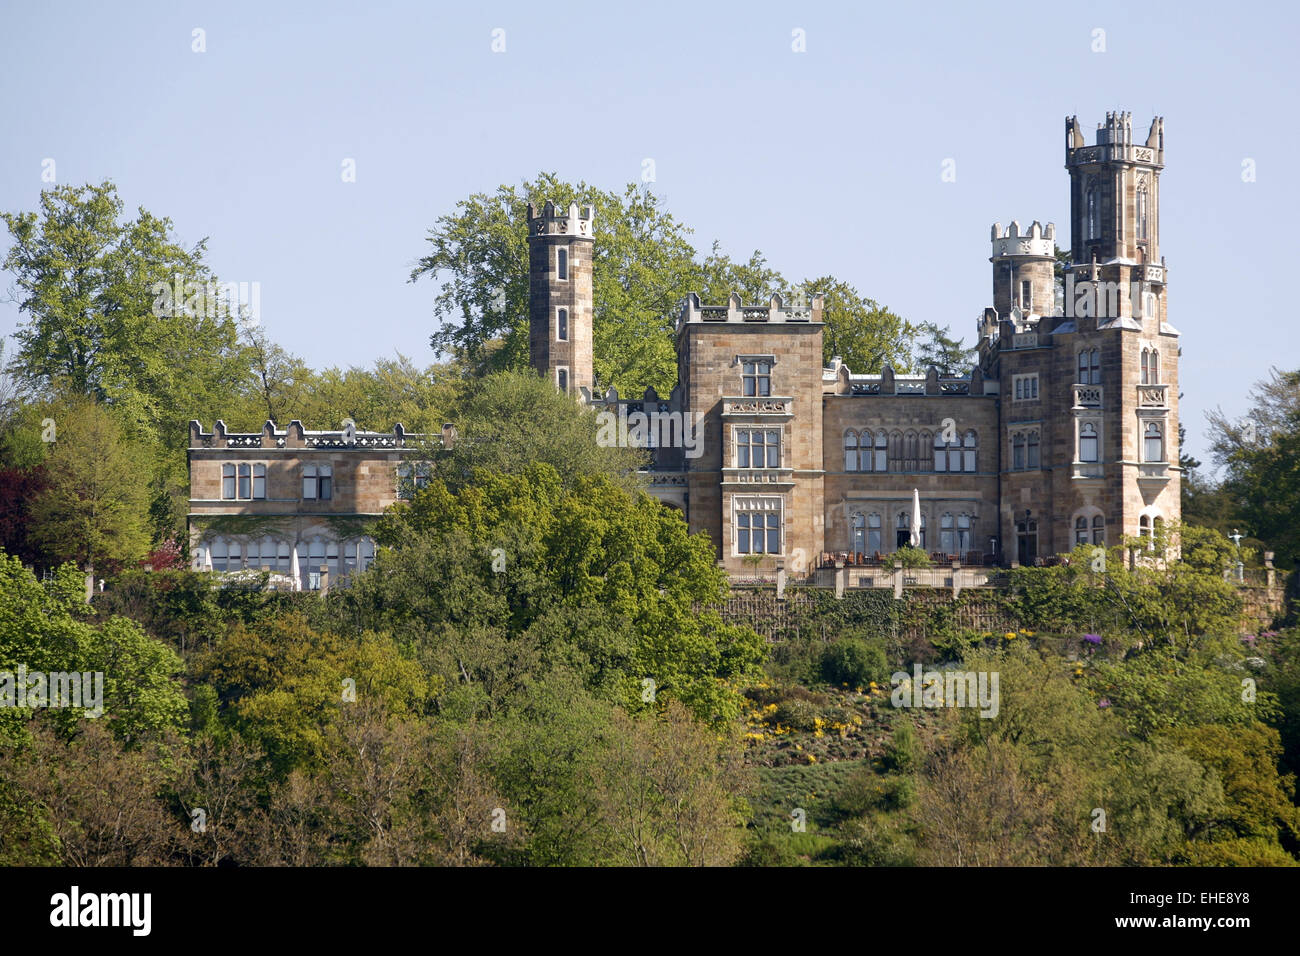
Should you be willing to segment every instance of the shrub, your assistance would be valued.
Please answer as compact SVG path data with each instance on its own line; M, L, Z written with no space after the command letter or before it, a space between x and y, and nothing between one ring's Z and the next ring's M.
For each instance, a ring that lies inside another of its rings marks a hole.
M874 680L883 682L888 679L889 667L883 647L878 643L850 639L839 641L827 646L823 652L821 662L821 673L824 680L835 685L847 684L851 687L862 687Z
M899 722L889 743L885 748L882 759L885 770L901 774L913 773L919 763L920 753L919 741L911 720L904 720Z

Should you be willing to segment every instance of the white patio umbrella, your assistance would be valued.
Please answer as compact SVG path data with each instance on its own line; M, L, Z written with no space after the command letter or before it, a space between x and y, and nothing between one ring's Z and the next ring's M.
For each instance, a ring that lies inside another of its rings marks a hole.
M292 590L297 591L301 590L300 568L296 542L291 549L291 559L290 574L292 578Z
M912 509L910 523L910 529L909 542L912 547L919 547L921 540L921 511L919 494L919 490L914 488L913 493Z

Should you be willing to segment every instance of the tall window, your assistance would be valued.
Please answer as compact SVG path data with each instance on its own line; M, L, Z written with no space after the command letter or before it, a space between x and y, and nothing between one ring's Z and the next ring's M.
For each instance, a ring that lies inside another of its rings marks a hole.
M874 513L867 516L867 546L865 550L869 553L876 554L882 549L882 519L880 514Z
M945 554L952 554L956 552L955 518L952 513L946 513L941 516L940 533L940 550Z
M1148 190L1144 182L1138 188L1136 197L1137 235L1138 239L1148 239Z
M1101 515L1096 515L1092 520L1093 536L1092 543L1096 545L1105 545L1105 518Z
M901 547L910 545L911 519L910 512L900 512L897 517L896 526L896 546ZM917 547L924 549L926 545L927 521L926 514L922 511L919 533L919 542Z
M567 393L569 385L569 374L567 368L561 367L557 369L557 377L556 382L558 389L562 392Z
M1078 516L1075 521L1074 542L1076 545L1090 543L1089 520L1083 516Z
M1027 311L1032 309L1033 302L1032 297L1032 282L1027 280L1022 280L1020 284L1020 304L1022 309Z
M875 434L874 441L874 449L875 465L874 470L878 472L883 472L887 470L887 454L888 438L885 432L882 430Z
M1013 436L1012 443L1012 470L1019 471L1025 469L1025 456L1026 436L1022 433L1017 433Z
M737 551L741 554L781 554L781 539L780 516L779 512L768 510L740 510L736 514L737 530Z
M1150 384L1159 384L1160 380L1159 363L1159 355L1158 350L1152 349L1150 355Z
M972 550L973 538L972 534L973 526L972 515L963 512L957 516L957 552L964 552Z
M1099 462L1099 446L1097 428L1093 423L1087 422L1080 425L1079 434L1079 462Z
M221 498L228 500L234 500L236 497L236 468L234 464L223 464L222 469L222 491Z
M557 247L556 254L556 278L559 280L568 280L569 276L569 266L568 249L565 247Z
M304 465L302 473L303 484L302 493L303 500L330 500L332 496L332 465Z
M1098 349L1082 350L1079 355L1077 384L1101 384L1100 354Z
M1100 191L1098 187L1093 186L1088 188L1086 195L1087 233L1086 239L1100 239L1101 232Z
M1028 434L1027 447L1027 456L1026 467L1031 470L1035 470L1041 467L1040 460L1040 443L1038 431L1034 430Z
M565 308L559 308L557 312L556 335L558 341L568 341L568 310Z
M850 430L845 433L844 443L845 463L845 470L850 472L859 470L858 434L854 430ZM867 451L863 457L867 459L863 462L869 468L870 463L869 458L871 452ZM869 433L864 433L865 437L869 440Z
M771 395L770 378L771 363L766 361L747 361L742 363L742 395L747 397L754 396L767 396Z
M972 429L966 431L962 441L962 451L963 471L973 474L977 469L977 455L978 441L976 432Z
M1161 462L1165 461L1163 434L1162 426L1157 422L1148 422L1144 429L1144 460L1148 462Z
M259 500L265 499L266 495L266 468L265 464L253 464L252 499Z
M778 468L780 464L780 434L778 430L770 429L738 429L737 434L737 468Z
M920 470L920 458L919 437L916 431L908 430L904 435L904 470L913 472Z
M1141 350L1140 359L1140 378L1141 384L1150 384L1149 367L1149 350L1145 348Z

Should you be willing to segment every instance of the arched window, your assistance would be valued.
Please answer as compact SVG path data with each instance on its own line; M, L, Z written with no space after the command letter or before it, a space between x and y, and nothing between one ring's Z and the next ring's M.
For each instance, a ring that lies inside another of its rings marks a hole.
M875 554L880 552L882 547L882 519L880 514L873 513L867 516L867 534L866 549L868 553Z
M569 270L568 249L565 247L558 247L556 251L556 276L558 280L567 280L569 277Z
M1025 451L1026 439L1023 433L1018 432L1013 435L1012 446L1013 452L1012 469L1017 471L1025 469Z
M933 471L933 460L931 452L933 445L934 435L928 430L920 430L918 440L918 454L917 471Z
M1086 422L1080 426L1079 435L1079 462L1099 462L1099 444L1096 426L1092 423Z
M962 454L963 460L962 468L966 472L972 473L976 471L978 440L976 431L971 429L966 432L962 442L963 446Z
M302 471L302 497L306 500L314 500L317 496L317 467L314 465L304 465Z
M248 543L246 551L246 563L249 568L254 570L259 569L262 565L260 544L257 540L253 540Z
M247 464L240 464L238 467L238 498L247 500L251 498L251 466Z
M223 464L222 469L222 498L226 500L234 500L236 497L236 470L234 464Z
M568 309L564 308L559 308L557 312L557 341L568 341Z
M236 540L231 540L228 545L227 570L237 570L243 568L243 561L241 548L241 544Z
M1164 452L1163 431L1161 425L1157 422L1147 422L1144 431L1144 460L1148 462L1163 462L1165 458Z
M863 553L868 553L866 538L866 519L861 513L854 513L850 521L850 547L852 552L856 554Z
M1078 369L1076 381L1079 384L1088 384L1089 380L1089 354L1087 350L1082 350L1078 356Z
M933 440L934 458L934 470L937 472L947 472L947 447L942 432L935 433Z
M266 464L254 464L252 467L252 498L256 500L262 500L266 498Z
M880 472L886 471L888 463L887 458L887 436L883 430L875 434L875 471Z
M1150 350L1143 348L1140 355L1140 382L1145 385L1150 383L1150 379L1149 360Z
M1030 432L1028 436L1027 449L1027 462L1026 467L1031 470L1035 470L1040 468L1040 443L1039 434L1036 430Z
M1087 518L1083 516L1078 516L1075 521L1074 544L1085 544L1089 542L1089 522Z
M223 571L227 570L228 555L228 548L226 540L220 536L212 540L209 545L209 554L211 561L213 571Z
M919 460L918 435L914 430L908 430L904 435L905 457L904 470L913 472L919 470Z
M904 470L904 441L902 432L897 430L890 433L889 450L889 459L890 471L899 472Z
M291 555L290 546L288 541L278 541L277 548L277 567L279 571L287 573L291 568Z
M1150 384L1160 384L1159 365L1159 355L1158 350L1152 348L1150 356Z
M1137 238L1142 239L1149 239L1148 212L1148 189L1144 181L1138 185L1136 196Z
M973 540L972 536L973 522L971 514L963 513L957 516L957 548L959 553L972 550Z
M945 554L954 554L956 549L955 524L955 516L951 513L945 513L941 516L940 531L940 550Z
M1091 541L1095 545L1105 545L1105 520L1103 515L1095 515L1092 521L1093 536Z
M851 429L845 432L844 440L845 470L850 472L859 470L858 437L857 433ZM864 433L865 439L869 433Z
M1087 232L1087 239L1099 239L1101 234L1100 189L1096 186L1092 186L1087 189L1086 198Z
M1139 519L1139 538L1147 540L1147 550L1154 550L1154 543L1151 534L1151 518L1147 515L1142 515Z

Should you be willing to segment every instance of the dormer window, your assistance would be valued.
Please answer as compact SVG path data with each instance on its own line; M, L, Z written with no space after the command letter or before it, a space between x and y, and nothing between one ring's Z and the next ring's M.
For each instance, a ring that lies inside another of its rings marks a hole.
M557 280L566 281L569 279L569 251L567 247L558 247L556 251L556 276Z

